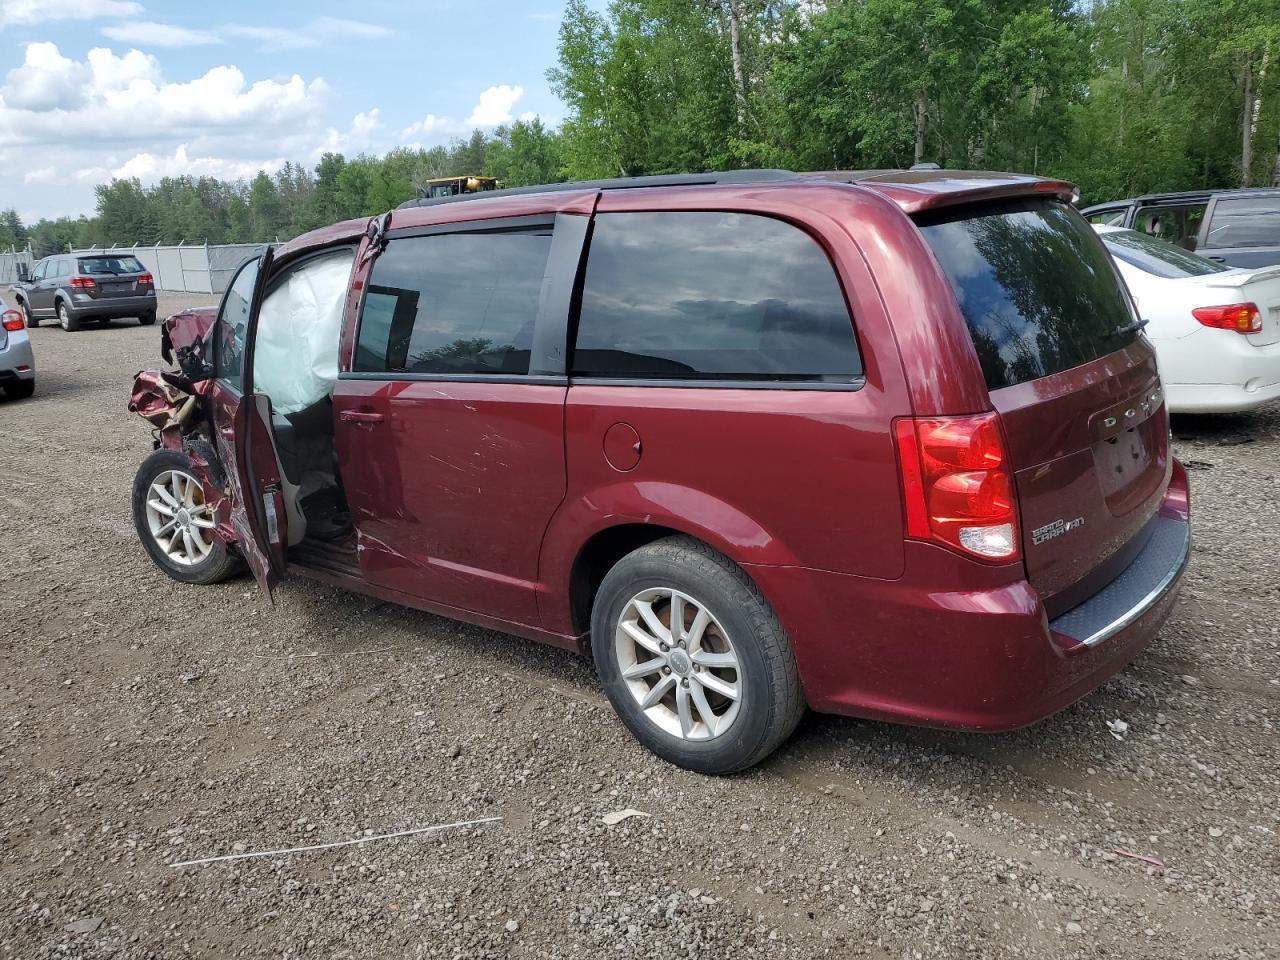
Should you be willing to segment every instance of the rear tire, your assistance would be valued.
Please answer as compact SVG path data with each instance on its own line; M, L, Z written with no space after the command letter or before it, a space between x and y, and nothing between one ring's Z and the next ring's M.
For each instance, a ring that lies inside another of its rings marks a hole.
M637 740L668 762L703 774L729 774L751 767L767 757L789 736L805 712L805 702L790 642L764 596L740 567L706 545L688 537L670 537L641 547L620 560L603 578L592 609L592 651L603 688L618 715ZM671 630L673 613L684 623L680 631Z
M29 398L34 394L35 388L35 380L31 379L8 384L3 388L6 396L13 400Z
M203 585L217 583L234 575L239 570L239 559L215 533L192 526L190 537L184 537L179 527L170 521L184 513L190 517L195 512L199 521L212 520L211 511L203 507L204 497L188 458L179 452L162 449L153 452L140 465L133 484L132 510L135 529L150 557L165 573L178 582Z
M65 301L59 301L57 308L59 322L63 330L67 332L75 332L81 330L81 319L71 314Z
M157 314L154 312L138 316L139 324L147 326L154 325L157 319Z

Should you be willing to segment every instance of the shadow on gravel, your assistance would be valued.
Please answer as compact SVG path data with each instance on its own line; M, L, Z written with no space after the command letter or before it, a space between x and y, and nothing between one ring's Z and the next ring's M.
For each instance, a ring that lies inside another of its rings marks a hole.
M1254 413L1228 414L1174 414L1171 418L1171 429L1175 440L1199 442L1221 446L1235 446L1251 443L1275 434L1277 427L1277 414L1280 410L1270 408Z
M376 647L402 647L407 655L425 646L436 655L464 654L490 659L494 672L515 671L538 683L575 685L586 695L601 694L590 659L564 649L390 603L296 576L276 590L277 604L287 605L299 625L296 649L286 652L299 655L314 651L336 656ZM251 578L234 581L253 589L257 589Z
M50 399L63 399L80 394L91 393L96 389L73 376L41 372L38 356L35 394L31 397L20 400L4 399L0 392L0 405L34 405Z

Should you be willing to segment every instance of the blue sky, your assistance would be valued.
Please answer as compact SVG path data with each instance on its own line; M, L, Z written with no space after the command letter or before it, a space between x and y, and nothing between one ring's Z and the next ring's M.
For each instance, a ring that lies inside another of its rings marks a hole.
M232 0L199 3L150 0L0 0L0 209L14 206L26 220L93 212L93 185L116 176L136 176L146 184L166 175L210 175L233 179L292 160L313 165L324 150L380 153L399 145L430 145L534 113L555 124L564 112L544 74L554 63L563 0L364 0L360 2Z

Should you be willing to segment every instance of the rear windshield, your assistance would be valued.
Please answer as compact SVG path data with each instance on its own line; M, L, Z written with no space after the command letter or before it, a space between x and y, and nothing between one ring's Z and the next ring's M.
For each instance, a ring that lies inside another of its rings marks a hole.
M114 275L140 273L145 271L145 266L134 256L104 256L102 257L82 258L78 260L80 273L89 275L100 274L110 274Z
M970 331L989 389L998 389L1043 377L1090 362L1132 342L1138 334L1114 269L1092 228L1071 206L1051 200L1032 200L966 209L919 220L920 228L949 280Z
M1222 272L1228 268L1169 243L1151 236L1131 230L1102 233L1103 242L1114 257L1147 273L1166 279L1179 279Z

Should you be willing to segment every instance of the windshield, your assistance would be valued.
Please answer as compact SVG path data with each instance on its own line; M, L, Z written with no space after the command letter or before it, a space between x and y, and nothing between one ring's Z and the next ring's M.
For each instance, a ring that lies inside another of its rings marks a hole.
M145 272L146 268L135 256L103 256L102 257L84 258L79 259L80 273L89 275L98 274L109 274L113 275L139 273Z
M989 388L996 389L1037 379L1093 361L1126 346L1137 337L1137 329L1114 268L1087 222L1069 205L1049 200L1030 200L968 208L918 220L924 236L948 278L970 332Z
M1229 269L1165 241L1133 230L1102 233L1102 240L1115 258L1160 278L1173 279L1207 275L1222 272Z

